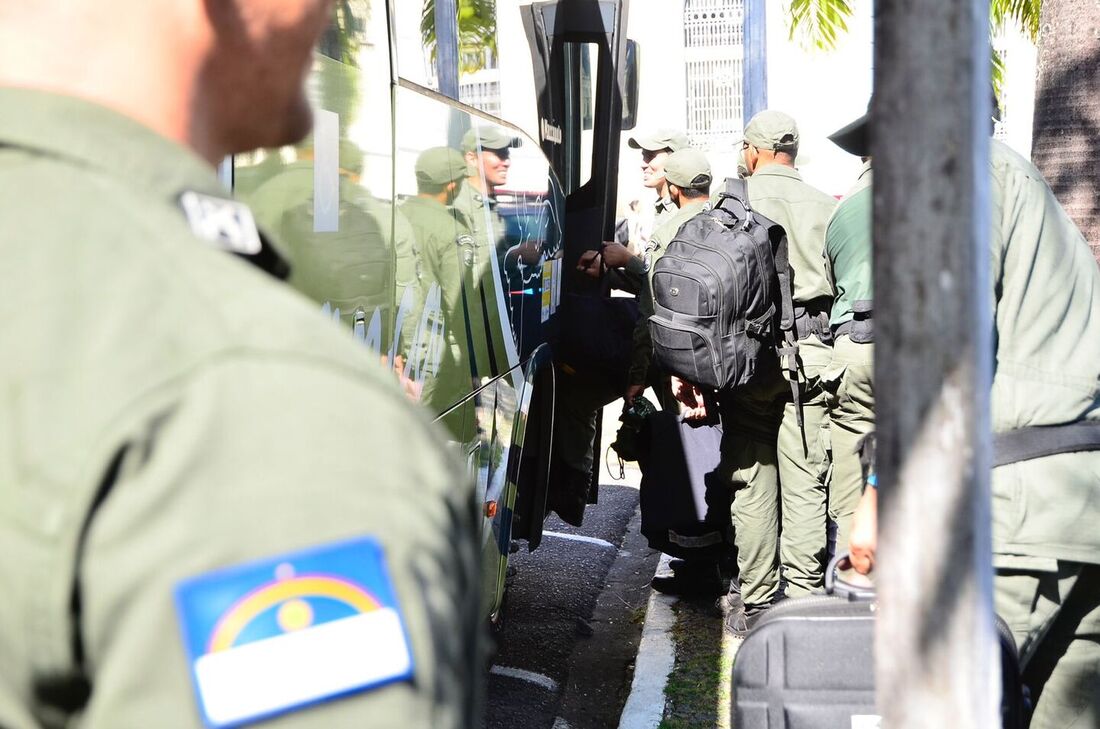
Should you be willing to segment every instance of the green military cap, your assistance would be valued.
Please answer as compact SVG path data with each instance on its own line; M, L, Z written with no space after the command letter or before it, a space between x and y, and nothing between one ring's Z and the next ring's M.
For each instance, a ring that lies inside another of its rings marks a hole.
M782 112L773 110L764 110L752 117L745 129L744 136L745 141L759 149L789 152L797 150L799 143L799 135L796 121L790 116Z
M499 150L511 147L519 147L523 141L500 127L492 126L483 126L468 130L462 139L461 147L464 152L476 152L482 149Z
M416 176L418 183L436 186L442 186L454 181L460 180L466 177L466 162L462 154L450 147L434 147L426 150L419 155L415 167Z
M667 128L660 128L647 135L639 135L629 138L628 144L631 148L649 151L658 151L670 148L673 152L688 148L689 142L687 135L683 131Z
M668 182L681 188L692 189L708 189L712 180L711 167L704 154L696 149L688 148L671 153L665 162L665 175Z

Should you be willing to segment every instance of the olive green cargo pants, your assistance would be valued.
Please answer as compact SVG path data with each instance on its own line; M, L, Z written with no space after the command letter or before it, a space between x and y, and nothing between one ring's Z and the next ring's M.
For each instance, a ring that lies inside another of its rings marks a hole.
M854 343L847 335L841 335L834 343L832 360L824 379L826 388L829 392L828 403L833 464L832 476L828 491L829 516L837 524L836 552L847 551L853 515L862 493L862 470L856 450L859 440L874 429L873 348L873 344Z
M1075 562L1058 561L1058 572L998 569L994 581L996 611L1009 624L1020 652L1024 683L1029 687L1035 707L1030 729L1097 729L1100 725L1100 566Z
M794 402L785 403L777 443L781 509L780 560L787 584L786 593L788 597L806 595L822 586L827 539L826 517L828 494L827 487L830 462L827 394L820 381L831 361L833 349L812 335L799 342L801 397L802 428L798 424L798 413Z
M779 552L779 473L775 443L783 406L782 400L757 400L750 397L735 396L721 406L723 433L719 471L729 482L733 491L731 510L742 600L748 608L763 607L773 600L778 590L780 577Z

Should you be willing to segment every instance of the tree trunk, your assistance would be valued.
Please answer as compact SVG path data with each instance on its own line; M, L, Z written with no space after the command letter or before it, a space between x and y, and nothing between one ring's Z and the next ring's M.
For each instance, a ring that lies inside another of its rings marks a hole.
M1038 67L1032 155L1035 164L1050 184L1058 199L1081 230L1100 262L1100 72L1100 0L1043 0L1040 18L1041 24L1038 48Z

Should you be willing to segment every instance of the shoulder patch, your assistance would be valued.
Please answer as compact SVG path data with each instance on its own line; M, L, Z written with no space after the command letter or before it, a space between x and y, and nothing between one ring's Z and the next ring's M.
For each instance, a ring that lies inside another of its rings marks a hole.
M192 191L186 191L179 197L179 202L196 237L235 253L245 255L256 255L261 251L262 245L259 233L251 211L246 205L234 200L212 196Z
M230 727L308 706L326 699L412 678L413 661L404 623L380 545L372 538L360 538L265 559L201 575L179 583L175 590L176 608L201 714L208 727Z

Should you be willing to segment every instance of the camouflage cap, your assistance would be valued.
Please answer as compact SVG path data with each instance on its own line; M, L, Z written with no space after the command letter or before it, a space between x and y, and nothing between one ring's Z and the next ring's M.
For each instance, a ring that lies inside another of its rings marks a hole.
M759 149L787 152L792 152L797 150L799 143L799 135L796 122L792 117L782 112L773 110L764 110L752 117L745 129L744 134L745 141Z
M677 187L687 189L708 189L712 180L711 167L705 155L699 150L689 148L671 153L664 164L666 180Z
M523 143L521 139L496 126L483 126L472 128L466 132L462 139L461 146L463 152L477 152L481 149L499 150L511 147L518 147Z
M443 186L466 177L466 161L461 153L449 147L434 147L424 151L418 156L415 168L415 172L418 183L435 186Z
M689 147L689 141L687 135L681 131L669 128L659 128L648 134L635 136L628 139L628 146L632 148L655 152L660 150L669 149L675 152Z

